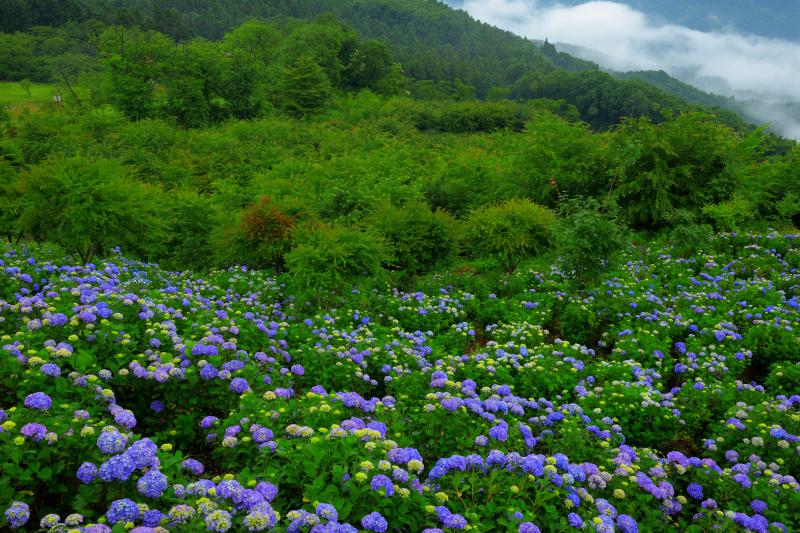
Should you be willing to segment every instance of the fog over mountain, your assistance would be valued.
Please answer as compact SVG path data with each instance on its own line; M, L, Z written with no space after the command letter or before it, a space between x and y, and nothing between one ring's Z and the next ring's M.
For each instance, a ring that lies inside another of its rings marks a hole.
M623 3L604 1L595 1L567 5L541 0L450 0L449 4L465 10L478 19L532 39L548 39L555 43L568 43L571 47L561 46L565 51L596 62L606 69L618 71L643 70L662 70L679 79L706 91L733 97L742 102L744 112L753 120L771 123L774 129L784 135L800 139L800 72L800 42L739 32L729 25L723 30L703 31L664 21L663 14L650 15ZM706 5L698 1L691 4Z

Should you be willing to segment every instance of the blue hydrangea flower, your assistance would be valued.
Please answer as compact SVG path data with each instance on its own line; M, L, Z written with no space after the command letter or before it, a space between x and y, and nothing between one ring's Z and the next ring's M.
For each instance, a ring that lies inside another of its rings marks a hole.
M61 373L59 366L53 363L45 363L40 367L40 371L44 374L48 376L57 378L60 377Z
M118 522L133 522L139 517L139 508L136 503L129 499L126 498L113 501L106 514L109 523L114 524Z
M636 521L629 515L622 514L617 517L616 521L617 525L622 533L638 533L638 525Z
M120 453L124 450L127 443L127 438L122 434L117 431L103 431L98 437L96 443L101 452L108 455L116 454Z
M361 524L364 529L378 533L383 533L387 531L388 525L384 517L379 512L372 512L361 519Z
M37 423L28 423L23 426L20 430L21 434L35 441L40 441L44 440L47 434L47 429L44 425Z
M13 529L20 528L26 524L30 516L30 510L28 505L23 502L15 501L7 508L4 514L9 526Z
M91 483L98 475L98 467L94 464L90 462L84 462L79 468L77 472L77 477L82 483L87 484Z
M137 489L139 493L149 498L157 498L161 496L168 486L168 480L166 476L158 470L154 469L151 469L140 478L137 483Z
M204 473L204 468L203 464L199 461L191 458L187 458L181 463L181 467L194 475L199 476Z
M151 527L153 528L158 527L161 521L164 516L160 510L154 509L146 511L142 514L142 524L147 527Z
M249 383L245 379L241 378L234 378L230 383L229 387L231 391L238 394L242 394L250 389Z
M40 521L40 528L44 529L48 529L56 526L60 521L60 517L58 514L54 514L50 513L43 517Z
M315 513L320 517L330 521L335 522L338 520L338 513L335 507L332 505L324 503L320 503L316 508Z
M24 401L24 405L28 408L36 410L48 410L52 405L52 399L46 394L42 392L37 392L27 396Z
M575 528L582 528L584 524L583 520L580 516L573 512L570 512L567 517L569 525Z
M696 483L690 483L687 487L687 494L694 499L699 500L703 499L703 490L702 486Z
M379 491L383 488L387 497L391 496L395 493L394 485L391 479L386 476L382 474L378 474L372 478L371 483L371 488L375 491Z
M105 482L109 482L118 481L123 482L127 480L136 468L135 464L128 454L114 455L100 465L99 472L99 477Z

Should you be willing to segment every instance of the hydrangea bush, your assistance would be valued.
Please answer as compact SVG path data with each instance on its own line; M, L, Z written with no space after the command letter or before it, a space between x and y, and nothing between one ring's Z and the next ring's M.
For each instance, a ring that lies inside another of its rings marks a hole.
M464 275L440 275L421 280L415 293L395 289L339 290L335 306L324 312L291 296L286 278L238 267L201 276L170 272L117 255L86 266L22 248L5 248L0 256L0 429L2 527L24 531L140 532L163 531L522 531L790 531L800 529L800 371L800 258L799 235L722 234L691 259L658 246L628 252L622 266L587 291L574 292L558 266L542 272L519 269L494 289Z

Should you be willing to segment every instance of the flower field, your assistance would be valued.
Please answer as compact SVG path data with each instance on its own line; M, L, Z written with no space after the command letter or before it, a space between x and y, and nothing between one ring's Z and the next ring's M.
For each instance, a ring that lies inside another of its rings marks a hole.
M584 295L572 291L557 267L539 272L521 269L494 286L468 273L421 278L416 291L356 288L323 313L288 294L283 280L241 267L202 275L169 272L119 256L83 267L46 253L7 248L0 256L0 478L1 527L29 531L480 531L797 531L800 523L800 235L725 235L715 237L704 252L686 259L658 246L628 250L624 266Z

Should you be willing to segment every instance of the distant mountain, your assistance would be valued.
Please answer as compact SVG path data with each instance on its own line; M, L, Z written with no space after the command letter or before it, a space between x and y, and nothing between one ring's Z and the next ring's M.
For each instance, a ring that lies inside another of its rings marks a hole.
M768 37L800 42L800 0L611 0L628 5L648 15L658 22L676 24L703 31L726 31L731 30ZM572 6L587 3L588 0L526 0L541 7L560 5ZM445 0L449 5L461 9L464 5L464 0Z

